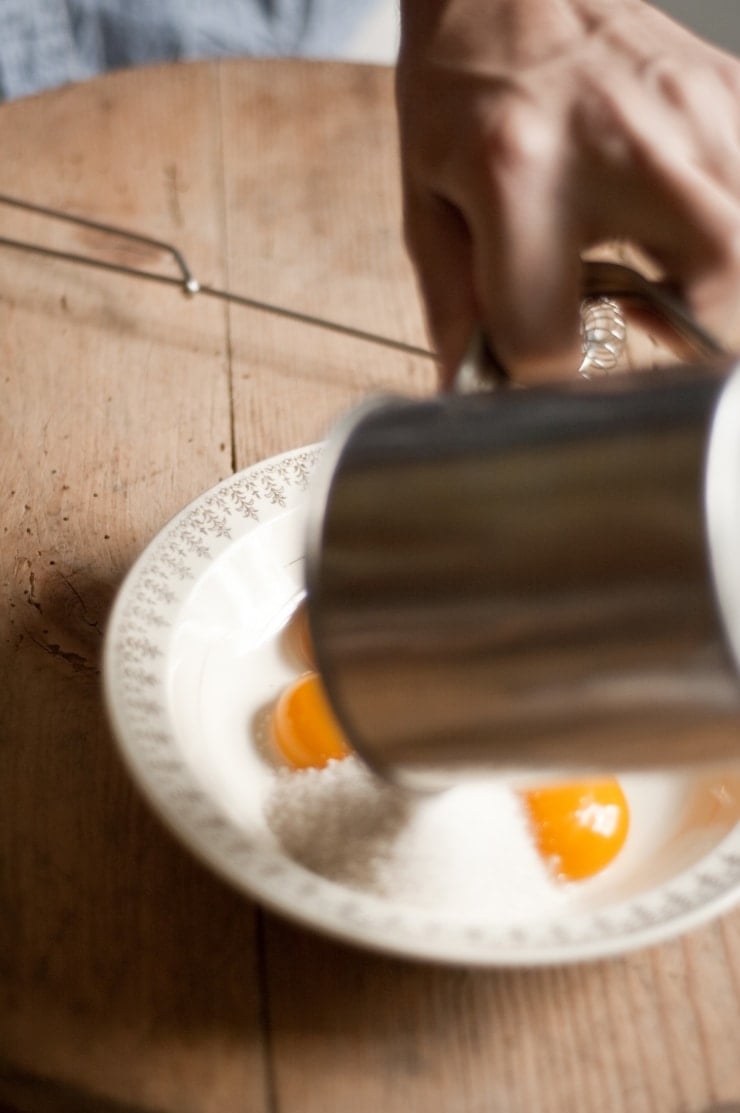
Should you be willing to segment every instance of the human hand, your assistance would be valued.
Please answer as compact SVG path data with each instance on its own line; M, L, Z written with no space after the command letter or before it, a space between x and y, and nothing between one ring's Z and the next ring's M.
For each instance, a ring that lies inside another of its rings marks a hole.
M592 245L617 239L637 245L655 262L703 325L723 338L731 332L740 299L740 62L701 40L641 0L402 0L402 43L396 75L407 244L418 275L432 337L443 363L443 381L449 383L475 326L481 322L499 361L520 381L554 378L578 365L581 257Z

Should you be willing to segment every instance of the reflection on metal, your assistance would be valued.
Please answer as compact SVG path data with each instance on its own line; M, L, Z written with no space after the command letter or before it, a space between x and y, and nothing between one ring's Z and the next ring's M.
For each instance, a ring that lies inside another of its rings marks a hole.
M740 689L723 627L739 629L724 586L717 607L718 567L707 541L707 506L712 505L712 535L721 538L726 562L740 547L740 466L714 467L709 491L706 466L718 403L733 446L740 445L740 389L727 390L730 361L611 376L547 387L441 397L423 401L375 400L348 417L329 439L311 495L307 551L308 610L317 658L332 704L352 743L370 764L393 779L416 788L432 788L491 770L540 776L543 770L625 769L737 760L740 750Z
M580 375L585 378L590 378L595 374L605 374L615 369L623 356L627 331L625 318L619 305L614 299L605 297L584 299L581 306L582 348L582 361L578 370Z

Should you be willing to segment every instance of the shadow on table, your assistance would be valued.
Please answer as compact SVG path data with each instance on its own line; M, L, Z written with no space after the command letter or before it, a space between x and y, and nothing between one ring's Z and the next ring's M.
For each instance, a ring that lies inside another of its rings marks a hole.
M18 597L9 634L0 647L0 782L5 789L0 818L0 857L6 866L0 874L0 1062L27 1075L58 1079L83 1090L169 1110L198 1108L199 1092L223 1093L224 1108L236 1092L262 1100L262 1040L254 906L236 895L196 862L155 819L120 762L103 712L99 663L103 625L116 584L94 583L77 574L70 586L38 577Z

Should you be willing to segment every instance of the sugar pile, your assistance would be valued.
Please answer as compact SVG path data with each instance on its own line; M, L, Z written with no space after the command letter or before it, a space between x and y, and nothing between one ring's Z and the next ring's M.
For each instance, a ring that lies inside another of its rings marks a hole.
M567 900L567 888L552 880L532 842L519 798L504 785L488 782L465 784L432 796L412 796L377 780L354 756L325 767L297 772L280 770L266 805L266 820L287 855L311 871L347 887L412 906L507 923L523 921L554 912Z

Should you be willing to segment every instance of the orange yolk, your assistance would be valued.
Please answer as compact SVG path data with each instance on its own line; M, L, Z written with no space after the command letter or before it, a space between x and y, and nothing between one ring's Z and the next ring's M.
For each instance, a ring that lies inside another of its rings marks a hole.
M289 628L289 637L295 651L311 670L316 668L312 641L305 601L302 601L296 609L290 621Z
M275 707L272 720L272 734L275 745L284 759L295 769L322 768L332 759L343 759L350 751L342 732L333 715L319 677L316 673L307 673L296 680L282 693Z
M523 799L538 850L558 879L569 881L577 881L593 876L611 863L624 844L629 826L629 808L624 794L616 779L547 786L522 793Z
M629 825L629 809L624 793L615 779L544 786L521 794L537 849L556 877L565 881L579 881L595 875L611 863L625 843ZM301 676L284 690L277 702L272 719L272 737L277 750L286 762L295 769L322 768L332 759L341 760L351 752L339 725L334 717L318 674L312 671ZM300 604L290 623L291 640L302 658L313 667L313 655L305 605Z

